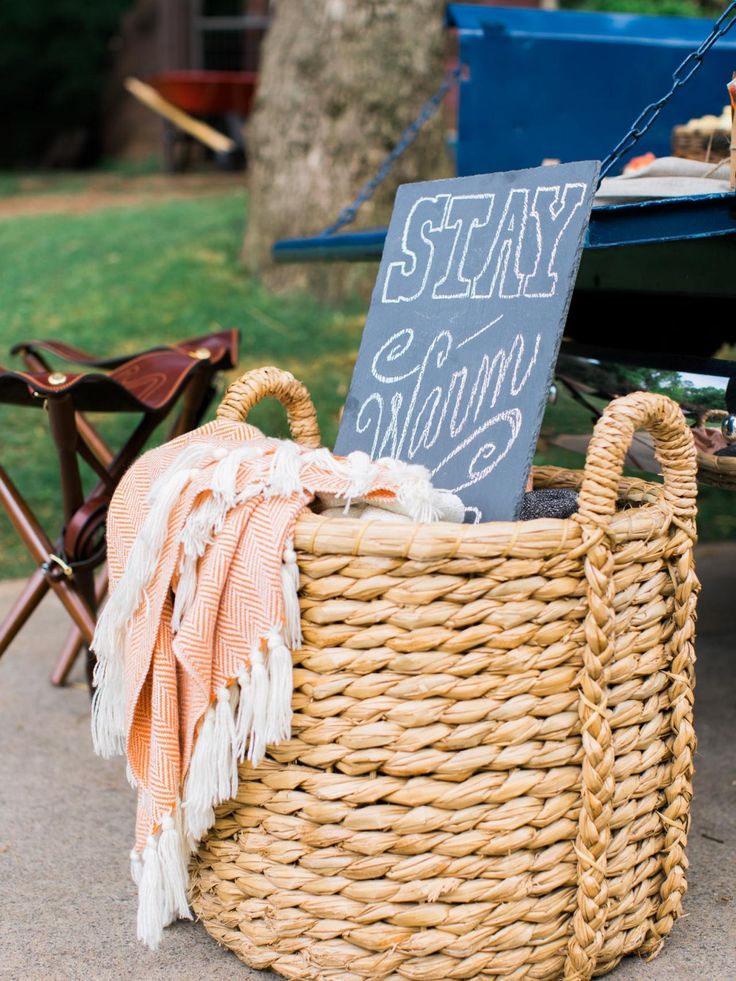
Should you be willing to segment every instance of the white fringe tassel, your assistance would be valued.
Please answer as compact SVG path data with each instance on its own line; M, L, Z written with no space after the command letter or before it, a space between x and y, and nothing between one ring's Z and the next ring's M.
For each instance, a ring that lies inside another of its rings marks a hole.
M179 575L175 593L171 622L172 633L176 633L180 628L182 620L193 602L196 591L198 562L212 542L218 527L225 520L216 498L209 496L193 510L179 537L182 547L182 553L178 568Z
M301 618L298 598L299 578L299 571L296 554L293 547L293 542L288 541L284 550L283 561L281 569L282 592L284 607L285 622L284 627L284 639L286 646L292 650L298 650L302 647L301 624Z
M194 841L199 841L213 823L214 819L213 801L215 796L217 778L213 751L216 708L210 707L205 714L194 748L185 785L183 805L187 833Z
M187 897L189 851L180 823L172 816L168 816L163 819L158 845L158 854L168 913L171 918L192 918Z
M272 458L267 484L264 490L264 497L281 496L288 497L297 492L302 492L303 488L301 483L300 472L303 461L302 451L298 444L288 441L280 441Z
M250 684L249 688L252 707L252 716L247 754L247 759L254 765L259 764L265 755L266 743L267 707L269 696L269 678L260 648L255 648L251 654Z
M143 854L142 871L139 886L139 899L137 919L137 938L154 951L158 949L164 927L171 923L171 918L162 873L157 837L150 834Z
M424 472L410 472L405 475L400 484L396 498L401 508L413 521L427 523L436 521L440 515L440 509L437 504L435 492L423 467L414 467L411 469Z
M239 699L235 724L235 756L239 762L245 759L253 723L253 702L251 678L250 671L245 667L238 678Z
M133 881L138 887L140 885L143 869L143 861L142 854L135 849L130 851L130 873Z
M255 459L263 454L263 448L256 446L241 446L231 451L219 462L214 471L211 483L211 489L214 496L222 501L227 511L237 503L237 479L240 466L245 462Z
M233 710L230 698L230 690L223 686L217 692L213 738L213 755L215 767L216 790L214 802L218 803L236 796L238 787L238 759L236 753L237 737Z
M124 754L126 742L126 696L123 657L123 650L107 650L103 653L98 652L94 673L95 690L93 696L91 712L91 728L94 750L97 755L107 759Z
M139 898L137 920L137 934L139 939L153 950L157 950L165 927L178 918L192 918L187 898L189 852L181 823L180 810L177 806L175 814L166 816L163 820L161 830L158 834L149 836L142 855L134 849L131 853L131 876L138 886Z
M274 629L269 633L268 641L269 653L268 666L269 684L266 725L266 743L278 743L291 737L291 705L293 685L293 673L291 652L285 645L281 631Z

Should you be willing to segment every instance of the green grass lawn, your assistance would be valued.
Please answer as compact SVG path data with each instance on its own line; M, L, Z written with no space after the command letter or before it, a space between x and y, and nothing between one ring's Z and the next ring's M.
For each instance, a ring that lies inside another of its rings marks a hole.
M244 193L230 192L221 196L180 200L137 208L113 208L85 214L23 217L0 222L0 253L4 258L0 284L0 359L10 365L9 347L23 339L57 337L94 352L128 352L222 328L241 328L240 369L273 363L293 371L308 385L316 402L325 441L335 441L339 410L345 396L363 324L361 306L347 304L341 309L327 309L308 296L274 298L246 276L238 262L246 210ZM0 405L1 461L51 532L58 528L59 498L54 453L42 412ZM0 576L21 575L30 569L30 560L3 514L0 518ZM275 403L266 404L252 416L263 428L283 436L286 432L283 414ZM112 439L122 433L123 417L107 418L101 426Z
M359 341L365 310L358 302L337 309L324 307L308 296L274 297L245 275L238 261L246 210L245 193L231 191L214 197L185 199L133 208L115 208L77 215L41 215L0 221L0 253L4 259L0 283L0 359L9 364L8 347L22 339L54 337L93 351L127 352L221 328L240 327L242 337L240 369L271 363L290 369L307 384L315 399L325 442L332 446ZM50 531L58 529L59 499L54 453L42 413L0 405L2 444L0 463L10 472ZM704 512L703 537L719 539L736 531L732 494L706 489L702 499ZM3 515L0 519L0 577L26 574L31 562ZM544 431L585 432L591 427L587 414L563 394L547 414ZM255 411L253 420L267 431L283 436L286 431L281 411L273 403ZM579 468L583 457L545 444L538 461ZM101 422L110 437L120 436L123 420L119 417Z

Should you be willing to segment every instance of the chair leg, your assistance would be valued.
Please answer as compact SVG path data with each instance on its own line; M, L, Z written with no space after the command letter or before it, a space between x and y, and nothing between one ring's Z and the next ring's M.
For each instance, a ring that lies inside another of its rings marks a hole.
M86 643L79 629L75 626L71 630L56 663L50 678L51 683L56 686L63 686L76 660ZM106 565L96 580L96 603L98 608L104 599L107 592L109 579L107 567ZM87 669L89 673L89 663Z
M52 544L36 520L25 501L5 470L0 466L0 501L16 531L37 563L41 565L53 550Z
M61 485L65 522L67 526L84 502L84 495L77 453L79 440L76 415L71 397L67 395L47 400L47 408L51 432L56 446L61 472ZM81 631L88 646L86 672L89 685L92 692L95 658L89 647L94 633L96 608L95 582L92 569L76 570L73 580L67 582L66 598L63 600ZM84 606L91 615L91 624L87 625L78 619L78 608L72 612L72 607Z
M105 492L111 482L115 486L142 450L151 434L161 422L163 417L160 412L151 412L144 415L125 443L118 451L107 469L109 476L95 486L88 497L92 497Z
M86 443L89 449L103 466L108 466L115 455L102 437L81 412L76 412L75 417L77 428L81 437ZM31 371L40 372L51 372L51 365L36 351L25 351L22 356L27 368Z
M77 627L73 627L69 633L50 676L50 682L55 686L63 686L66 682L68 676L81 650L84 645L84 641L80 631Z
M0 626L0 657L4 653L49 590L49 584L42 570L38 567L32 574Z
M192 376L185 391L182 401L182 406L168 434L168 439L170 440L190 431L199 424L215 393L215 389L212 383L213 379L213 372L203 365L201 369Z
M76 424L80 436L86 443L89 448L103 466L107 469L114 458L114 453L103 438L81 412L77 412L75 416Z
M44 566L54 551L53 546L4 469L0 466L0 503L5 509L13 525L33 557L40 566ZM59 598L74 622L80 629L87 643L91 642L95 627L95 616L85 597L80 594L71 580L66 578L57 578L49 571L43 569L47 583Z

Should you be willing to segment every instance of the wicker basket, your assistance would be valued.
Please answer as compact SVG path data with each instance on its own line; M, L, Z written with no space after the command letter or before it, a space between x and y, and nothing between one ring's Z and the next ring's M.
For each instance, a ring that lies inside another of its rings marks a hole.
M736 490L736 456L719 456L697 449L698 479L704 483L730 490ZM709 420L725 418L730 414L724 410L712 409L704 413L698 420L698 426L704 426Z
M731 134L729 129L705 130L693 129L683 125L674 127L672 131L672 156L707 162L717 163L729 157L730 150Z
M536 486L581 487L577 517L513 523L415 525L303 516L296 527L304 648L294 656L294 735L256 768L241 766L239 797L217 809L217 821L191 865L191 893L195 910L209 932L248 965L295 979L583 979L606 972L631 952L655 954L682 910L695 738L692 721L696 579L692 557L696 490L693 442L678 406L662 396L637 393L612 402L596 427L583 474L546 468L536 471ZM288 382L251 375L230 387L220 414L241 418L261 395L286 392L298 430L314 411ZM640 425L652 433L663 468L665 485L620 478L624 453Z

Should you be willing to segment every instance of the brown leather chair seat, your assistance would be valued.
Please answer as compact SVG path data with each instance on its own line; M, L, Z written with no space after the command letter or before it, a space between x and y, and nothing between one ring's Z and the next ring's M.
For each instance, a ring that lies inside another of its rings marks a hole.
M233 368L237 362L238 331L227 331L186 340L174 346L153 348L136 354L109 358L97 358L71 346L55 341L34 341L16 345L10 353L22 355L30 370L0 368L0 403L39 406L48 398L71 395L77 412L165 412L180 396L193 374L202 370L202 362L208 362L206 372L214 372ZM74 371L54 369L45 358L47 354L76 366L112 369L105 373L94 371Z

